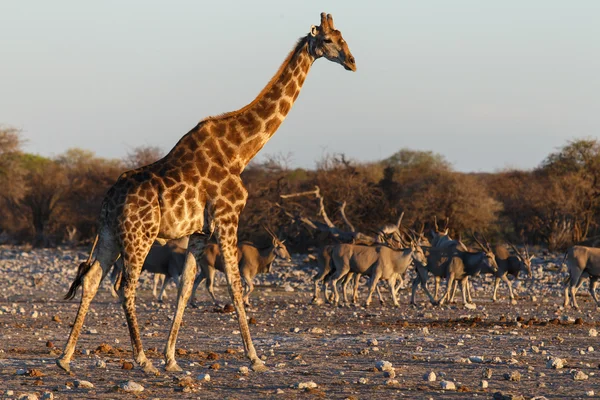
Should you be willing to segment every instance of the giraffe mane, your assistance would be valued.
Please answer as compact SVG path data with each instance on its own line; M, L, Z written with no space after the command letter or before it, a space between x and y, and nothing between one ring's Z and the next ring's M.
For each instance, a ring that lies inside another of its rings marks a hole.
M200 123L214 120L218 120L233 117L246 111L256 105L265 94L270 90L289 63L293 60L294 56L301 50L308 41L308 36L304 36L299 39L280 66L278 70L267 84L251 103L237 110L207 117L201 120Z

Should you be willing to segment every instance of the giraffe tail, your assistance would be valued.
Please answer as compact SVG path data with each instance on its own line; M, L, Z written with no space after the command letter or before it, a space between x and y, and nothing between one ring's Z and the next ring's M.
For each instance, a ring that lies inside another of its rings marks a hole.
M93 245L88 258L85 262L81 263L78 268L77 274L67 293L64 298L66 300L70 300L74 298L77 290L81 285L83 281L84 276L88 273L91 268L92 264L92 257L93 253L98 241L98 235L96 235Z

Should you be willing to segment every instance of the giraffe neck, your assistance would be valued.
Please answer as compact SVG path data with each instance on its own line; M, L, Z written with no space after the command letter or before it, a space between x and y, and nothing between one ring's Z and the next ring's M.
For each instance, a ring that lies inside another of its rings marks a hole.
M301 39L285 60L278 71L257 97L251 103L239 110L206 120L212 125L211 130L220 140L237 147L235 160L229 160L233 163L238 164L236 168L241 172L249 162L262 148L273 135L286 117L299 94L306 77L315 58L311 53L309 47L309 37Z

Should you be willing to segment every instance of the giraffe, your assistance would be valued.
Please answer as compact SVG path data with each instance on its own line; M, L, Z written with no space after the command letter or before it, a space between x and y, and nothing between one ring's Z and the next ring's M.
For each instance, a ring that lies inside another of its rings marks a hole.
M252 369L258 371L266 370L252 343L242 296L242 285L237 263L237 231L239 219L248 195L240 176L245 167L273 135L289 112L298 95L313 62L322 57L341 65L347 70L356 71L355 61L340 31L336 31L331 14L322 13L320 26L311 26L310 32L299 40L274 76L254 100L239 110L203 119L182 138L165 157L152 164L123 173L105 195L98 220L98 232L88 260L80 264L75 278L65 298L71 300L82 285L82 295L78 311L63 353L55 362L64 370L70 373L70 362L89 306L96 293L100 283L116 260L122 256L123 276L119 292L129 330L135 362L148 374L159 373L144 353L137 321L135 306L135 291L144 261L155 239L163 240L176 239L198 232L215 233L220 250L229 290L237 316L246 357L250 360ZM175 359L175 345L184 310L190 295L196 272L196 264L189 262L184 268L180 281L176 310L164 352L166 371L182 371Z

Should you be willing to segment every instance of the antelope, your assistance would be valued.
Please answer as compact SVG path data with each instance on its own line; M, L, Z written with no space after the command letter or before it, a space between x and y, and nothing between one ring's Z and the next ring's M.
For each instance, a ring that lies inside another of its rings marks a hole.
M186 263L186 253L189 240L189 235L180 239L169 240L162 244L157 240L153 243L143 264L142 271L146 271L155 274L154 281L153 295L156 297L156 290L161 276L165 277L162 287L157 301L162 302L165 295L165 290L169 281L172 280L178 285L179 279ZM111 284L111 292L114 297L118 297L115 288L119 288L122 275L123 267L123 261L121 257L114 265L110 278ZM188 261L196 263L192 256L193 261Z
M457 250L447 262L447 273L448 279L446 292L438 304L443 305L446 300L451 301L451 293L455 279L461 283L461 290L464 304L473 303L468 286L469 284L468 280L470 276L478 275L482 269L490 270L495 273L498 269L494 254L490 247L488 241L484 246L474 235L473 237L482 250L478 252L470 252Z
M283 241L279 240L270 229L266 228L265 229L272 239L271 246L260 249L250 242L242 242L238 248L238 264L242 282L245 286L244 299L245 305L249 306L249 296L254 289L253 281L258 273L268 273L275 258L278 257L287 261L291 261L291 257ZM215 244L208 244L199 257L200 273L195 277L192 293L192 306L196 306L195 295L197 288L202 281L206 280L206 287L214 302L218 304L214 291L214 283L216 270L224 272L224 267L220 253L219 247Z
M339 294L337 288L337 282L351 273L358 275L366 275L370 277L369 284L369 294L366 305L371 303L372 294L376 287L379 280L387 280L392 294L394 305L398 306L396 280L405 273L410 264L415 260L427 264L422 249L414 240L408 248L395 250L387 246L367 246L348 244L340 244L335 246L332 251L332 258L335 271L331 279L334 293L334 304L339 303ZM347 302L346 293L344 285L344 301ZM356 300L356 282L354 298Z
M599 307L600 303L596 295L596 290L597 282L600 277L600 249L582 246L572 246L567 251L566 257L569 275L568 282L565 286L565 297L564 306L566 309L569 305L569 289L571 293L571 305L578 310L579 307L576 300L576 294L582 275L587 274L590 280L589 287L590 294Z
M494 250L497 267L497 271L495 273L491 271L482 271L494 274L494 287L492 299L494 302L497 301L497 291L501 280L506 283L509 291L510 300L512 304L516 303L514 293L512 287L512 283L508 278L509 273L517 279L519 274L523 270L527 273L533 285L533 276L531 268L531 261L534 257L529 255L527 247L525 245L525 255L522 255L514 245L509 242L509 244L515 252L515 255L510 255L505 246L496 246Z
M434 220L435 230L432 230L432 237L431 246L427 251L427 265L425 266L417 262L415 264L416 276L413 281L410 305L416 305L415 299L417 288L420 284L432 304L437 304L441 278L447 276L447 262L453 255L459 249L463 251L469 251L460 238L453 240L449 235L448 223L450 219L446 218L446 224L443 230L440 230L437 223L437 219L434 215ZM428 274L430 273L434 276L435 288L434 296L433 297L427 288ZM452 299L455 296L453 291Z

